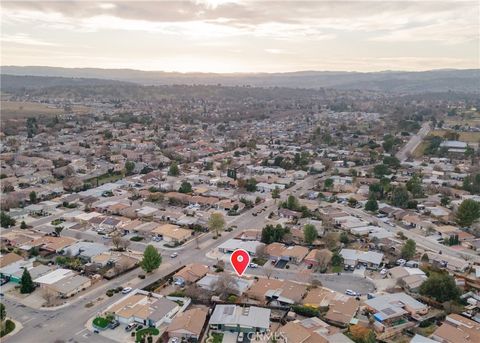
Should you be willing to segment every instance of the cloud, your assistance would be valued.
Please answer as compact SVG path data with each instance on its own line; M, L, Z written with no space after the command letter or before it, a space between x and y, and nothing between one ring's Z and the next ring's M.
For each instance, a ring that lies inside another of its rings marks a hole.
M58 44L41 40L34 38L27 34L19 33L18 34L12 35L2 35L1 38L1 42L4 43L10 43L26 45L41 46L59 46Z

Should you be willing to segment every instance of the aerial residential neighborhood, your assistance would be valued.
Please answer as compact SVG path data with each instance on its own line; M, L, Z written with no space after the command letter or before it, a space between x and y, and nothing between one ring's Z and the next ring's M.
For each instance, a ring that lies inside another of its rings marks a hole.
M243 0L114 1L1 1L0 144L0 340L9 343L375 343L480 343L480 78L478 49L479 3L467 1L247 1Z

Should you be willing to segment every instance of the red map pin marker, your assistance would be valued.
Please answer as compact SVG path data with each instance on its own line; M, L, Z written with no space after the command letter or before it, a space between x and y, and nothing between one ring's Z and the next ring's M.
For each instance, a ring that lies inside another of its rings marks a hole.
M250 263L250 257L247 251L246 251L242 249L237 249L232 253L230 257L230 261L232 265L238 276L242 276Z

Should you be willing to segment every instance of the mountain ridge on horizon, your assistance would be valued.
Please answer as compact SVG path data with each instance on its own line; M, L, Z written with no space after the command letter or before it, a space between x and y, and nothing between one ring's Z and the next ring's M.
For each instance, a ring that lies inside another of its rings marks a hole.
M90 78L129 82L145 85L200 84L210 85L239 86L272 87L305 88L330 88L348 90L353 89L408 93L453 91L464 92L480 92L480 69L441 69L422 71L394 71L390 70L375 72L319 71L304 71L273 73L213 73L191 72L186 73L159 71L148 71L132 69L74 68L40 66L1 66L1 75L77 78Z

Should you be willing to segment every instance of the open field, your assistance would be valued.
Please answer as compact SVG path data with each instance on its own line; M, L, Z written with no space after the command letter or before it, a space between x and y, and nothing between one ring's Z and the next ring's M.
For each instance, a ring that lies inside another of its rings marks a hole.
M479 143L480 141L480 132L458 132L460 135L459 140L468 143ZM438 129L433 131L428 135L431 136L437 136L444 137L445 133L446 133L450 130Z
M63 109L59 108L56 108L51 105L41 103L31 102L9 101L1 101L0 106L2 119L20 119L33 116L51 116L63 114L65 113ZM78 106L74 106L72 111L79 114L84 113L88 111L88 107Z

